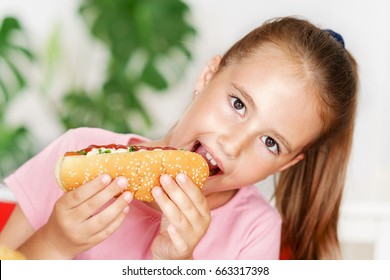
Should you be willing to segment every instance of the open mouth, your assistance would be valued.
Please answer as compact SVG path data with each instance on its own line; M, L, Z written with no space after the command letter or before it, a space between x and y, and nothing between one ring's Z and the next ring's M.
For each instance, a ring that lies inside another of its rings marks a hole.
M195 152L201 155L206 161L209 167L210 175L210 177L213 176L217 175L222 174L222 170L219 167L217 162L213 157L203 146L200 142L196 142L191 150L193 152Z

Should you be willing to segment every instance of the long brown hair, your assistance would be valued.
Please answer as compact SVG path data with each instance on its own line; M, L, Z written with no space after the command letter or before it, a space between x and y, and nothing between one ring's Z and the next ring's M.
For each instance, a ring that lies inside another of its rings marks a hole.
M228 65L250 57L260 46L269 45L277 47L283 51L292 62L296 64L309 79L312 91L321 100L319 114L322 121L322 131L318 137L304 149L304 159L277 176L275 195L276 205L283 219L281 250L289 250L291 259L335 259L340 258L340 251L337 230L340 207L352 143L355 115L356 111L358 79L356 62L338 38L330 31L320 29L306 20L292 17L285 17L268 21L248 34L229 49L221 60L220 69Z

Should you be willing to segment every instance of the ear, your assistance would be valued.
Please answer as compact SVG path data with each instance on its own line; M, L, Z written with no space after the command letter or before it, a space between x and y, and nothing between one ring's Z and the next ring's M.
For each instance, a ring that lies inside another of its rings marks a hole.
M218 70L222 58L220 55L216 55L209 61L206 67L205 67L200 75L197 80L195 86L195 90L199 91L200 92L213 77Z
M277 172L280 172L294 165L304 158L304 154L302 153L300 153L286 164L277 170Z

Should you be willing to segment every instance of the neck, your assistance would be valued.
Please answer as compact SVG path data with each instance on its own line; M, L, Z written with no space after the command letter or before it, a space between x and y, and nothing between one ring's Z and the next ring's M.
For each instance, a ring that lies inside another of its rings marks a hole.
M238 189L234 189L236 190L230 190L213 193L206 195L206 199L208 203L210 210L216 209L224 205L231 200L238 191Z

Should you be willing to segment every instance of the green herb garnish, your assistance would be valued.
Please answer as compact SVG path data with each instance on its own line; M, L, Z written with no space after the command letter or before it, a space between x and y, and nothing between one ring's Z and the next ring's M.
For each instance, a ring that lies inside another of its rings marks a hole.
M130 151L128 152L134 152L135 151L135 147L134 146L130 146L128 150Z

